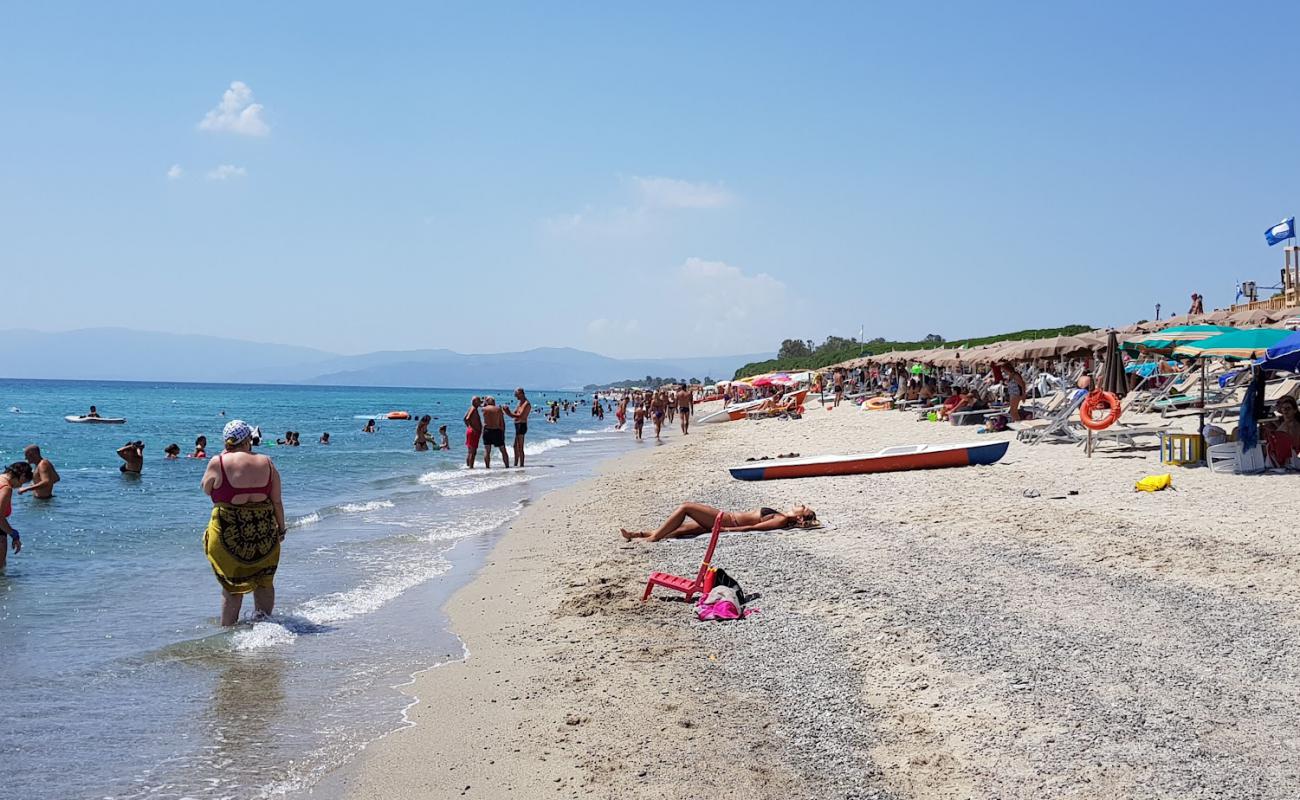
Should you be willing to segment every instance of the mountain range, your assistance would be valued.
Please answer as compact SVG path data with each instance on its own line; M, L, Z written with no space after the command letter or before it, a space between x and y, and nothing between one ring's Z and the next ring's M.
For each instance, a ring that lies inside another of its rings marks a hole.
M386 351L346 356L306 347L253 342L218 337L150 332L119 328L92 328L61 332L14 330L0 332L7 346L0 352L0 377L37 379L130 380L181 382L313 384L355 386L396 386L422 388L508 388L518 385L538 389L567 389L645 377L730 377L740 365L773 357L771 353L708 357L645 359L619 359L570 348L540 348L514 353L464 354L445 349Z

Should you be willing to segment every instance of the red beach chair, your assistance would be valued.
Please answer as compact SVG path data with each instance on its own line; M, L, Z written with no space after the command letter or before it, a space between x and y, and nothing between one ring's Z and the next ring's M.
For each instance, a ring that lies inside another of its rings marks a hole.
M715 520L708 546L699 570L694 580L664 572L655 572L650 575L642 600L643 603L648 599L655 585L683 592L686 596L686 601L689 602L695 594L704 594L707 590L705 583L710 578L711 562L723 526L723 514L719 513Z

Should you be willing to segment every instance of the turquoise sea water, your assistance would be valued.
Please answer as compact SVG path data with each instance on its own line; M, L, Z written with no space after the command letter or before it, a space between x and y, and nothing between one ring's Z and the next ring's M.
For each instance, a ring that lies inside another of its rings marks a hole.
M22 532L24 549L0 576L0 764L0 795L25 798L234 798L293 795L375 737L398 726L405 701L395 688L414 672L463 654L439 610L448 595L468 578L496 537L531 499L588 474L595 462L633 446L630 437L591 417L589 405L551 425L535 414L530 424L527 468L465 471L462 414L473 391L447 390L24 381L0 380L0 462L20 461L24 445L38 442L63 476L53 501L16 497L11 523ZM203 461L164 461L163 446L176 441L187 454L201 433L217 448L223 423L236 417L260 426L271 441L291 429L301 433L302 447L263 447L281 470L290 529L278 571L276 618L223 631L216 623L220 597L200 542L211 504L198 487ZM398 409L436 417L431 430L446 423L452 447L448 452L413 452L414 422L380 421L376 435L360 433L366 418ZM114 450L134 438L147 443L143 476L123 476ZM105 416L127 417L126 425L75 425L62 420L93 405ZM532 400L578 396L552 392ZM333 444L317 444L327 430Z

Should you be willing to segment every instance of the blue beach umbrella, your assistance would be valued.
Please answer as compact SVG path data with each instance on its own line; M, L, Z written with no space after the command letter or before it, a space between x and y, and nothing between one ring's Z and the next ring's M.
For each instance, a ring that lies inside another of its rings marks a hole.
M1261 363L1261 367L1267 370L1281 370L1295 372L1300 371L1300 330L1280 340L1268 348L1266 355Z

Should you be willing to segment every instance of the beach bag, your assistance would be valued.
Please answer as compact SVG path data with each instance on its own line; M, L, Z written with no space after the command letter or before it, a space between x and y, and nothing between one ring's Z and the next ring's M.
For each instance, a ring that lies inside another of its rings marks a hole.
M737 596L738 601L742 606L750 600L737 580L731 576L723 568L713 568L713 574L712 587L726 587L734 590Z
M1172 483L1172 474L1163 474L1161 475L1154 475L1145 477L1136 483L1135 487L1136 491L1153 492L1160 491L1170 487Z

